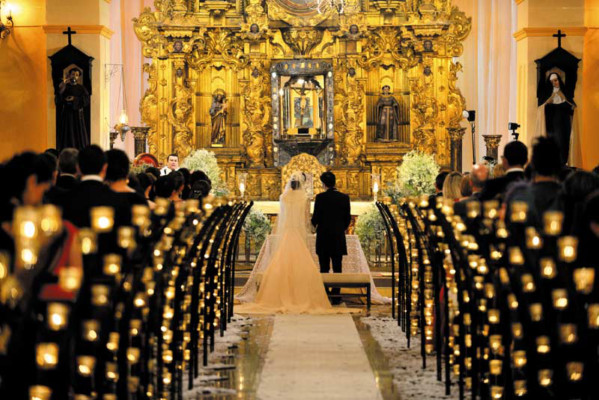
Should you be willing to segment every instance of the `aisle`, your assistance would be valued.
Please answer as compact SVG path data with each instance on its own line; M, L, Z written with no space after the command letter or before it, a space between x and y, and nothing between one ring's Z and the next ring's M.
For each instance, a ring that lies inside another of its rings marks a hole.
M304 315L276 315L274 326L258 391L258 400L303 399L315 400L319 399L370 400L381 399L372 370L351 315L314 316Z

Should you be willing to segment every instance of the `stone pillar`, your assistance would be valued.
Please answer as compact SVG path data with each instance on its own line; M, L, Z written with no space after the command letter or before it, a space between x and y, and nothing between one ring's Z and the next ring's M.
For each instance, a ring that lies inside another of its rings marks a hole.
M499 161L498 156L498 149L503 135L482 135L486 146L486 155L495 159L496 163Z
M147 136L150 128L148 127L131 127L131 131L134 136L135 158L140 154L145 153L146 151Z
M462 138L467 128L459 127L456 128L448 128L448 130L451 142L451 147L450 151L451 157L451 170L462 172Z

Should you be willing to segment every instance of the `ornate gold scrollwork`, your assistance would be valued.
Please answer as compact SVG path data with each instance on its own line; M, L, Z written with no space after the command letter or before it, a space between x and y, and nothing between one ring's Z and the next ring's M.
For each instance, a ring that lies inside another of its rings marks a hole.
M204 34L197 37L193 42L191 51L187 58L188 63L191 68L200 71L217 59L223 62L226 66L238 69L244 68L248 62L248 57L244 54L243 43L236 34L228 30L217 28L215 29L207 30Z
M311 28L292 28L288 29L282 30L282 36L285 43L289 45L294 52L302 56L305 56L321 42L324 34L323 30Z
M148 73L148 78L149 86L140 102L140 109L142 121L150 128L147 139L150 153L159 157L159 159L163 159L156 142L156 134L158 130L158 125L160 110L157 95L157 89L158 85L157 80L157 75L156 64L146 64L144 66L144 72Z
M186 157L192 150L192 133L190 125L193 108L192 96L194 91L188 86L188 82L181 78L175 85L175 94L173 100L169 103L168 118L174 129L174 151L182 158Z
M414 67L418 64L419 58L414 52L413 45L410 40L401 40L401 31L397 28L385 26L366 33L366 44L358 61L359 66L367 70L373 68L382 66L395 65L402 69L406 70Z
M337 63L335 70L334 81L337 89L335 95L336 113L339 117L335 125L337 142L336 144L337 152L340 157L340 164L345 165L356 165L358 162L363 150L363 141L364 133L363 129L365 89L363 84L357 79L355 62Z
M248 82L243 89L243 102L244 100L243 112L245 128L243 132L243 138L244 146L248 160L251 166L264 166L266 157L272 158L272 129L270 121L271 116L270 81L268 67L263 61L255 61L250 64L250 77Z
M316 157L303 153L299 154L299 155L292 157L288 164L283 167L281 173L281 179L283 188L294 172L299 171L311 174L313 178L314 188L314 194L320 193L322 191L321 186L317 184L320 175L326 171L326 167L321 164Z

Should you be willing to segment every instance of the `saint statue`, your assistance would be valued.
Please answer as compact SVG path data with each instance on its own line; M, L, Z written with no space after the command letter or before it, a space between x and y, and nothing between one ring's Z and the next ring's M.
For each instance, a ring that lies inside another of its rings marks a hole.
M59 85L58 92L55 98L56 105L58 110L57 133L57 147L59 150L70 147L80 149L85 147L90 144L89 134L86 127L85 114L85 108L90 104L90 96L88 90L80 83L81 73L78 68L73 68L68 71L68 74Z
M543 98L540 98L540 104L537 115L536 136L546 136L553 137L557 143L560 149L562 158L562 163L567 163L569 158L572 136L574 110L576 105L572 98L564 93L564 81L558 72L550 72L546 80L545 85L546 85Z
M303 88L300 92L300 96L294 99L294 111L295 123L296 127L313 127L312 111L312 107L310 102L310 98L306 96L306 92Z
M377 124L375 141L398 141L399 109L399 102L390 94L390 86L386 85L382 89L383 92L376 105L376 120Z
M225 142L225 133L226 117L228 113L228 105L224 91L218 91L213 97L212 105L209 111L211 118L211 124L212 128L211 135L211 142L213 146L223 146Z

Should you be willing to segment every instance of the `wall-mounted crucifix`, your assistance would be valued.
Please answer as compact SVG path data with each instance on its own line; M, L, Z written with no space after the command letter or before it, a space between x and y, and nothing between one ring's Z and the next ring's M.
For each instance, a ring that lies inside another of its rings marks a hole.
M562 38L566 37L567 35L561 32L563 31L559 30L558 30L557 34L552 35L552 36L557 38L558 40L558 48L562 48Z
M78 34L77 33L77 32L72 30L70 26L69 26L67 30L68 31L63 31L64 36L65 35L68 35L68 45L72 45L72 35Z

